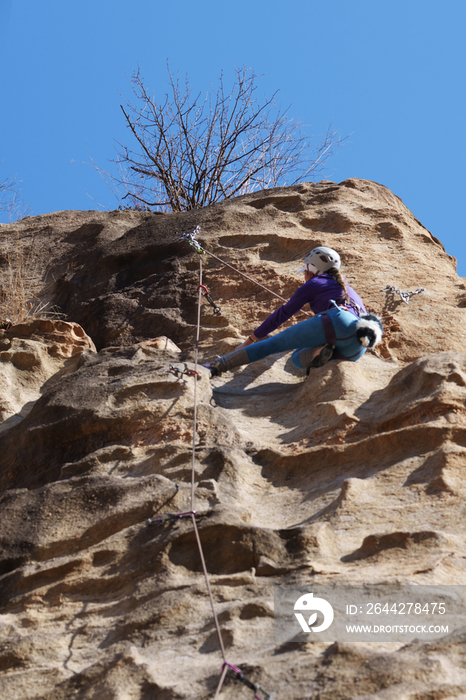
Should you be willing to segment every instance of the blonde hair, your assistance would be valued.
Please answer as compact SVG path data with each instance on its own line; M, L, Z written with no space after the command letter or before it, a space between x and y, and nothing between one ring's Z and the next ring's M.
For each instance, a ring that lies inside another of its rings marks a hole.
M334 267L326 271L326 274L330 274L341 286L342 288L345 301L349 302L349 296L348 292L347 283L345 279L341 273L340 270Z

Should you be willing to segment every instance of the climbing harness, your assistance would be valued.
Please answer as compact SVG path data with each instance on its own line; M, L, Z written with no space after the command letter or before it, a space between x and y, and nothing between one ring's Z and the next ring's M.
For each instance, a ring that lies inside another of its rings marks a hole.
M398 289L393 286L388 286L382 289L381 291L389 293L390 292L394 294L398 294L403 301L408 305L412 296L425 292L425 288L419 288L414 291L408 291L404 292Z
M221 308L217 305L215 303L210 295L209 291L205 285L199 285L197 289L198 292L200 288L203 290L203 295L204 297L213 308L214 310L214 314L217 315L221 315Z
M187 367L187 363L184 363L184 369L182 370L177 367L174 367L171 363L169 366L168 372L174 374L177 378L181 378L185 375L191 377L195 376L199 379L199 372L196 371Z
M286 303L287 299L269 289L251 277L247 275L204 248L194 239L200 232L200 226L197 226L192 232L182 234L178 240L184 240L196 250L200 255L207 254L215 259L223 265L231 269L246 279L282 301ZM307 311L302 310L299 312L309 317L310 315Z
M333 357L336 359L340 359L347 360L359 354L359 352L349 358L344 357L335 347L337 340L348 340L354 337L354 333L348 336L341 338L337 338L335 330L331 320L328 314L331 311L336 308L343 308L347 311L346 307L341 306L332 301L332 306L327 310L318 314L321 319L325 337L326 344L332 348L333 348Z

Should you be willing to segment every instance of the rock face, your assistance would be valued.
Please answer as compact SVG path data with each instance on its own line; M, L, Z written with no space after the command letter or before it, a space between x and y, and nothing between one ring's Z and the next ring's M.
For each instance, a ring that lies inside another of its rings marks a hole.
M466 355L461 351L466 300L466 286L439 242L386 187L357 179L340 183L313 183L252 194L183 215L136 212L59 212L0 227L0 244L5 248L15 232L26 245L33 244L44 273L42 298L66 316L67 321L38 320L0 332L0 486L1 535L0 682L2 696L21 699L213 699L223 663L191 517L167 517L192 510L191 478L194 469L194 508L227 660L275 698L295 700L460 698L466 696L466 628L432 641L402 643L274 643L274 586L412 583L442 586L466 584L464 505L466 456ZM271 357L210 381L208 370L198 366L199 378L193 377L200 257L180 235L201 226L198 239L211 255L202 255L202 280L223 312L219 315L202 299L199 350L200 361L234 348L281 302L218 260L222 260L287 299L301 280L295 273L307 251L321 243L340 250L348 281L358 290L368 308L382 314L386 331L383 344L356 363L333 361L303 378L292 368L288 355ZM220 699L254 698L251 689L226 677ZM386 287L419 292L407 303ZM194 461L192 457L194 403L197 420Z
M43 387L49 381L48 386L64 374L75 370L79 357L84 350L95 350L95 345L78 324L44 319L36 319L29 322L16 325L5 330L0 330L0 385L1 389L0 400L0 433L8 429L27 415L29 407L39 398Z

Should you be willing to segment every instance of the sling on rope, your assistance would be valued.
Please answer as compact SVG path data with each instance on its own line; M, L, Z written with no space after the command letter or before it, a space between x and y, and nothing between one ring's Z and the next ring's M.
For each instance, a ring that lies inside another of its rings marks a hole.
M266 700L272 700L271 696L258 684L255 684L246 678L242 672L239 668L227 662L223 665L226 666L233 670L229 671L227 670L226 676L229 677L242 683L255 692L254 696L256 700L264 700L258 696L256 692L261 692Z
M408 305L412 296L425 292L425 288L419 288L414 291L408 291L404 292L398 289L393 286L388 285L380 291L390 292L394 294L398 294L403 301Z
M149 518L145 521L147 525L151 525L156 523L165 522L168 520L175 520L180 519L189 515L196 515L196 511L189 511L176 514L171 513L165 514L158 518Z

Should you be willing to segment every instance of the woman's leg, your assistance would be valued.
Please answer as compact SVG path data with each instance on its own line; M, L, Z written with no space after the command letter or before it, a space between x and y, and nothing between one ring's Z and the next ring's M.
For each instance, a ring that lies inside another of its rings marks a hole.
M259 341L252 345L234 351L216 359L208 365L213 374L219 374L239 366L260 360L270 355L299 348L300 351L309 346L313 347L326 344L322 321L318 315L295 325L266 340ZM298 363L297 368L308 369Z
M320 316L316 316L296 324L272 337L258 342L245 348L250 361L254 362L270 355L297 349L301 350L307 347L314 347L326 344L325 334Z
M295 367L302 369L308 369L309 365L303 362L303 352L326 344L327 342L323 324L320 316L316 316L298 323L270 338L240 349L219 358L209 365L213 372L220 373L248 363L257 361L270 355L293 350L292 361ZM336 306L328 312L336 337L335 347L343 359L355 361L363 355L366 348L361 347L355 333L355 326L358 319L351 313Z
M300 369L308 369L309 352L303 357L304 349L312 349L324 345L328 342L325 334L323 325L320 315L299 323L266 340L260 341L246 348L247 356L252 363L269 355L294 349L291 360L294 366ZM336 306L327 313L332 323L336 337L335 348L344 359L355 361L364 355L366 348L360 345L356 332L357 317L349 311Z

